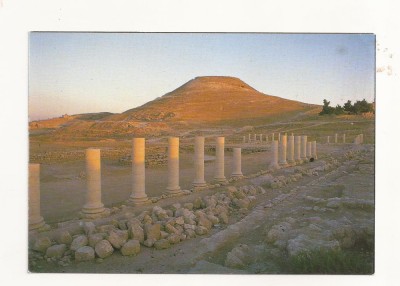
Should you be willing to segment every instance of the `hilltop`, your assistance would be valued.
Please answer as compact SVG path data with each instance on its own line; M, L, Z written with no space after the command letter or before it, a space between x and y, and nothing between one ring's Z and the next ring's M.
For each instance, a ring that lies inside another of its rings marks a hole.
M282 118L293 118L319 108L319 106L286 99L261 93L238 78L221 76L207 76L194 78L176 89L139 107L133 108L119 114L104 113L75 115L51 120L30 123L30 130L37 129L36 134L40 134L40 128L47 128L46 136L58 140L66 140L72 138L85 140L91 138L126 138L134 136L158 136L171 134L178 129L192 130L198 128L209 126L233 126L238 127L250 124L260 124L264 122L272 122Z

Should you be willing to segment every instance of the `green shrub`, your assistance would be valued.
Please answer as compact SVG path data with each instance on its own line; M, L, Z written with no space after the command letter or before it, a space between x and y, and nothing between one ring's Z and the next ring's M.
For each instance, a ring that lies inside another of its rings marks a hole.
M373 257L372 253L368 252L367 253L355 252L350 251L346 252L339 250L315 250L309 251L302 252L295 256L289 257L283 267L286 269L287 273L298 274L373 274L374 270Z

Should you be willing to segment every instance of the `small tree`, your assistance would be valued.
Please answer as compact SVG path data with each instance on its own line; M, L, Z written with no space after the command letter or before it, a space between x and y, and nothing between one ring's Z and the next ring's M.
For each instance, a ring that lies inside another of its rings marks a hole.
M351 113L355 112L354 111L354 107L349 99L344 105L343 107L344 111Z
M344 114L344 108L338 104L335 108L334 113L337 115Z
M335 110L336 109L328 105L331 103L325 99L323 101L323 106L322 111L318 114L322 115L327 114L333 114Z

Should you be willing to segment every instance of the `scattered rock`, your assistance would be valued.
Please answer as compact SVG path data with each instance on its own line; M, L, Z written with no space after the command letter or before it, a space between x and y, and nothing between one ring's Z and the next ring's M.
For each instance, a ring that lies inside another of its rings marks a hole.
M199 235L204 235L208 233L209 229L203 226L196 226L195 231L196 234Z
M62 258L67 249L67 248L66 244L58 244L56 245L50 246L46 251L46 256L49 258L58 258L58 259Z
M154 243L154 247L158 250L165 249L169 248L171 246L169 240L165 239L160 239L162 240L159 240Z
M93 222L84 222L83 225L83 229L85 233L87 236L96 232L96 227Z
M114 251L113 247L109 241L107 240L100 240L95 246L95 252L99 258L105 258L111 255L112 255L113 251Z
M233 268L243 269L245 266L251 262L251 258L250 249L247 245L243 244L241 244L237 246L228 253L225 262L225 266Z
M146 240L150 239L159 240L161 235L160 230L161 232L161 225L157 223L155 224L151 224L147 223L144 227L145 238Z
M97 226L96 228L98 232L103 233L108 233L113 230L116 230L116 227L114 225L110 224L109 225L105 225Z
M72 237L69 232L65 230L60 230L62 231L57 232L56 237L56 242L59 244L64 244L69 245L72 241Z
M119 249L123 246L128 239L128 231L124 230L112 230L107 238L107 239L111 244L114 248Z
M205 205L201 197L197 197L193 203L193 209L200 209L204 207Z
M84 235L78 235L72 242L70 248L73 251L77 251L78 249L83 247L87 245L88 243L88 238Z
M89 246L82 246L75 251L75 260L78 262L93 260L95 257L95 252L93 248Z
M140 251L140 244L138 240L130 240L126 242L121 249L121 254L125 256L135 255L139 253Z
M148 239L144 241L143 244L144 246L148 247L152 247L154 244L156 240L154 239Z
M94 248L98 242L99 242L105 238L106 236L106 234L104 233L94 233L96 234L89 235L88 238L88 242L89 246L93 247Z
M187 203L183 204L183 207L191 211L192 210L194 209L194 204L192 203Z
M49 237L41 237L37 238L33 246L33 249L40 252L45 253L48 248L52 245L52 243Z
M138 240L141 243L145 242L144 241L144 231L140 224L130 224L128 231L129 237L130 238L134 240Z
M209 230L212 228L212 222L210 220L209 221L205 215L200 215L198 218L198 226L202 226Z
M176 244L180 242L181 238L182 237L178 234L171 234L170 236L169 234L168 240L170 244Z

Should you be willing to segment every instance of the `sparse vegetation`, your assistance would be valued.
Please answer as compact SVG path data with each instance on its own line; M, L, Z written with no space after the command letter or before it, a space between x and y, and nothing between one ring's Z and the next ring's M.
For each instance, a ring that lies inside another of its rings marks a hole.
M325 99L323 100L323 104L322 111L318 114L321 115L326 115L333 114L337 115L344 114L360 114L365 113L374 112L374 108L372 103L368 103L364 98L362 101L356 101L353 106L350 100L348 100L343 106L343 107L338 104L335 108L330 106L330 102Z
M312 251L308 251L302 252L295 256L289 258L285 261L284 266L287 270L288 273L299 274L373 274L374 270L373 263L373 256L369 253L354 252L338 250L314 250Z

